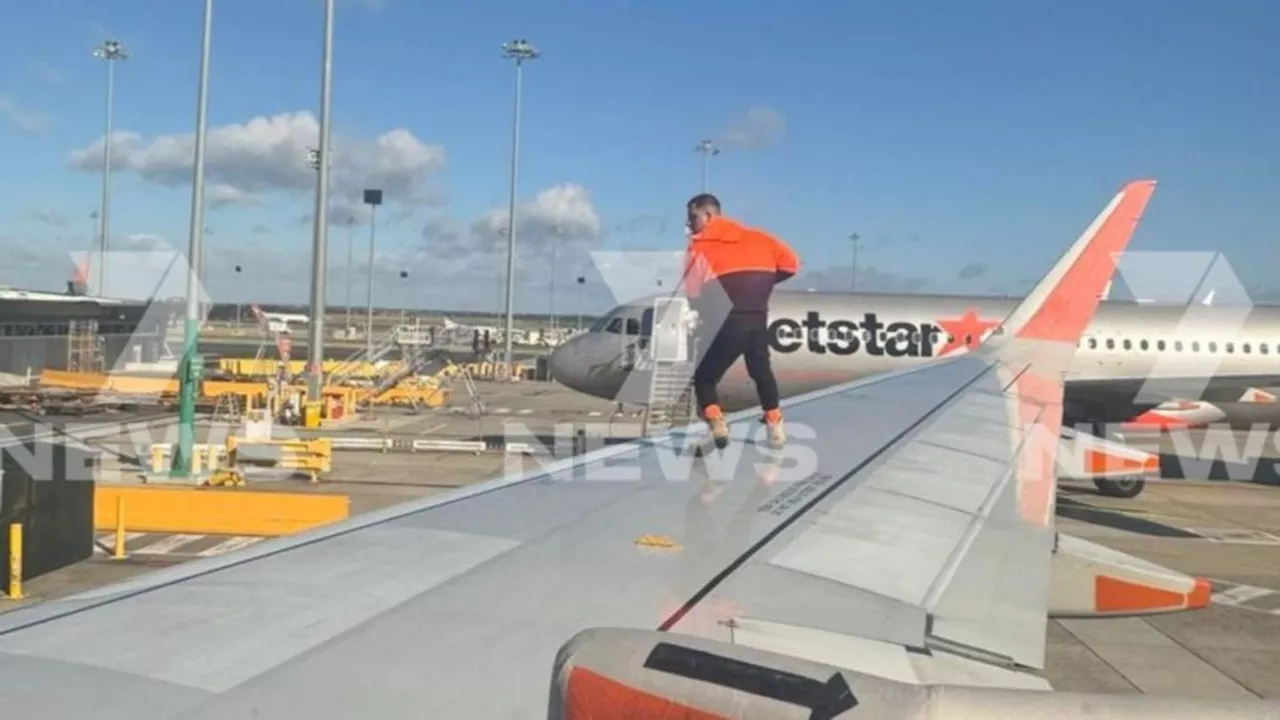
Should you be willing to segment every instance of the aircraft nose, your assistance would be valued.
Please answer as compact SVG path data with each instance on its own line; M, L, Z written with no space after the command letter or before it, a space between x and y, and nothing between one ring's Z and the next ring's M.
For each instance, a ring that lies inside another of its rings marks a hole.
M608 366L614 357L605 352L598 338L586 335L568 340L554 350L548 358L548 366L553 380L575 391L599 397L612 398L617 394L618 379Z
M552 379L578 392L586 392L583 388L585 377L583 367L584 363L576 360L580 360L582 355L579 340L575 338L563 343L553 351L548 358L548 366Z

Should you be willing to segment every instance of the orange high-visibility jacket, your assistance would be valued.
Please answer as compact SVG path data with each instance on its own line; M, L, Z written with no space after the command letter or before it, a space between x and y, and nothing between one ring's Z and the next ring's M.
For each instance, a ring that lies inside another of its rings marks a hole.
M715 280L723 288L731 303L733 312L766 312L774 285L795 275L799 267L798 259L791 247L764 231L748 227L722 216L712 219L703 230L692 237L687 251L684 278L686 295L692 299L698 298L707 281Z

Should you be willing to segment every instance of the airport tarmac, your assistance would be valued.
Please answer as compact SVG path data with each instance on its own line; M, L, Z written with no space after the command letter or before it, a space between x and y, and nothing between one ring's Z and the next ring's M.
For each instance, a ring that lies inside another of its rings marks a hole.
M1214 603L1205 610L1142 618L1053 621L1048 627L1046 676L1058 689L1218 698L1257 696L1280 699L1280 488L1257 484L1171 480L1151 483L1143 494L1131 501L1099 496L1088 483L1064 485L1059 498L1059 529L1179 570L1213 579ZM640 430L638 416L614 417L615 403L581 396L549 383L528 382L511 384L481 383L478 388L488 411L483 417L469 417L460 410L466 401L457 398L455 406L414 414L386 409L370 419L349 423L333 432L419 437L499 438L520 428L522 441L550 441L585 425L594 433L633 436ZM498 453L391 453L346 451L335 453L334 469L318 486L296 481L251 482L251 488L348 493L353 515L429 494L439 494L509 471L534 468L539 460ZM128 559L109 559L109 537L102 533L100 550L93 559L26 583L32 601L60 597L133 576L160 566L233 551L261 541L250 537L136 533L127 538ZM1163 451L1224 447L1201 432L1154 440ZM1255 443L1261 459L1242 458L1243 466L1271 467L1280 457L1274 443ZM1196 459L1184 465L1194 470L1214 467Z

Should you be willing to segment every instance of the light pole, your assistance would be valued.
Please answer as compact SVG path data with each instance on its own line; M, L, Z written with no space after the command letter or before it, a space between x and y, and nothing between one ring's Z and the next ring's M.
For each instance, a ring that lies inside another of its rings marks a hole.
M585 276L578 276L577 279L578 289L577 306L577 331L581 332L582 328L583 313L582 310L582 303L583 289L586 281Z
M505 365L503 377L506 382L511 380L513 361L514 304L513 300L515 280L516 203L519 151L522 85L522 69L524 61L538 58L541 52L525 39L516 39L502 45L503 57L515 60L516 72L509 199L507 234L506 293L505 306Z
M553 225L551 243L549 282L549 304L550 326L551 337L554 337L556 333L558 324L555 306L556 292L556 258L560 229L558 225Z
M346 331L349 340L351 329L351 300L352 282L353 276L352 272L353 266L353 246L354 228L355 220L353 216L349 216L347 225L348 233L348 248L346 268L346 297L345 301L346 309Z
M850 289L851 293L855 291L858 256L858 252L859 242L861 238L858 233L851 233L848 238L850 240L852 249L852 258L850 284Z
M199 295L203 253L204 168L207 121L207 96L211 40L212 0L204 0L204 7L198 91L188 258L191 266L187 279L183 361L180 369L179 440L173 453L170 476L177 478L190 478L194 437L195 403L201 378L201 359L198 353L200 299ZM103 216L105 222L107 203L104 191Z
M707 192L708 186L708 180L709 158L720 153L720 149L709 139L703 139L695 146L694 151L698 153L702 156L701 165L701 190L703 193Z
M236 274L235 291L237 296L236 301L236 324L238 333L242 320L242 303L239 295L242 287L241 280L242 266L238 264L233 268Z
M373 318L373 271L375 255L376 207L382 203L382 189L365 189L363 195L363 202L370 206L370 234L367 279L367 307L366 330L366 355L372 355L373 344L372 340L373 336L372 324Z
M325 4L320 121L319 128L318 178L314 211L315 224L313 242L313 259L308 340L308 401L315 402L321 400L323 385L324 336L323 329L325 315L328 215L328 193L331 151L330 122L334 0L326 0Z
M115 40L107 40L93 51L94 56L105 61L107 69L104 146L103 151L103 171L100 216L98 286L97 295L105 295L107 251L109 230L111 159L111 140L113 120L114 72L115 61L127 59L129 54L122 44Z

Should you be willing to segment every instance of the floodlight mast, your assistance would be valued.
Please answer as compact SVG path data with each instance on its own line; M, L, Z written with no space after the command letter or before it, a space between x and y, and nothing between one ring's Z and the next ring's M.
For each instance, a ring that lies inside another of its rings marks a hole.
M541 53L527 39L519 38L502 45L503 58L515 60L516 72L515 92L507 228L506 296L505 302L504 367L503 380L508 381L512 380L513 359L515 260L516 226L516 197L517 193L522 89L522 66L525 61L539 58Z
M308 402L322 401L324 348L324 326L326 303L329 180L331 164L331 100L334 0L325 0L319 134L317 161L318 180L316 187L313 240L312 272L308 342Z
M184 332L184 349L180 368L179 421L179 437L172 456L170 475L176 478L191 478L195 432L195 406L202 375L202 359L198 353L200 320L200 297L203 255L205 150L207 130L207 99L211 42L212 0L204 0L204 7L197 101L197 111L193 165L193 183L190 218L188 259L190 267L186 285L186 302Z
M703 139L694 147L694 151L702 155L701 168L701 190L703 193L707 192L708 184L709 157L720 154L720 149L709 139Z
M114 66L116 61L128 59L129 53L120 41L114 40L107 40L93 50L93 56L106 62L107 71L102 189L101 206L99 216L99 251L97 287L97 296L105 295L107 250L110 225L111 142L113 123L114 79Z

